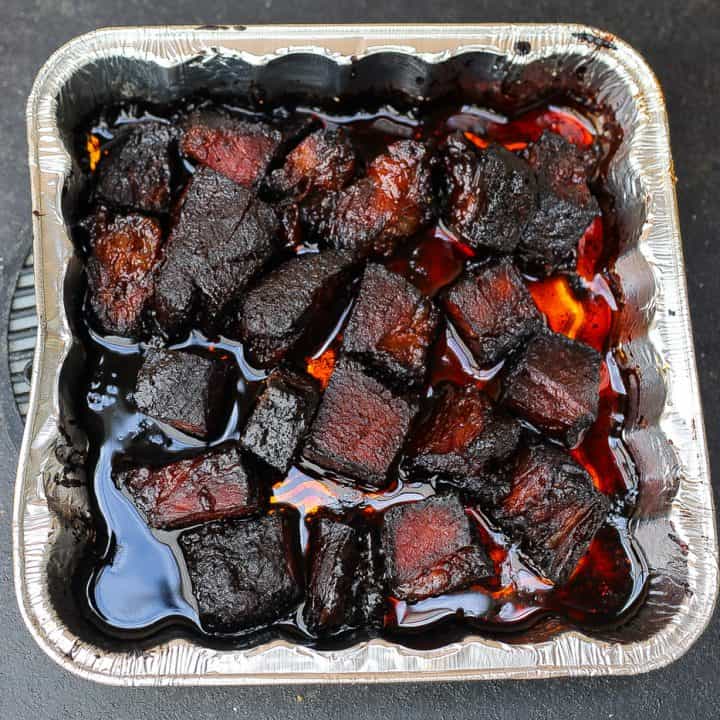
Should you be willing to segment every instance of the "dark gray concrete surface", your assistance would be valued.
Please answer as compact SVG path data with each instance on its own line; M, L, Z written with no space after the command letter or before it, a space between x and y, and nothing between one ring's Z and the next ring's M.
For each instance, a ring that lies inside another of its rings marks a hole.
M30 205L24 120L25 102L35 74L49 54L74 35L108 25L293 22L500 21L578 21L606 29L628 40L647 57L665 89L669 110L692 312L712 465L720 468L720 415L718 366L720 359L720 255L718 249L720 161L718 132L720 107L720 3L716 0L633 2L629 0L458 0L400 2L268 0L246 2L137 0L0 0L0 323L2 328L13 282L10 277L30 234ZM7 412L0 419L0 717L10 720L69 718L126 720L141 718L391 718L584 718L716 718L720 696L720 621L717 616L699 642L676 664L652 674L630 678L381 686L137 690L101 687L75 678L58 668L38 650L19 618L12 586L10 528L15 465L20 441L20 419ZM0 395L8 395L4 340L0 344Z

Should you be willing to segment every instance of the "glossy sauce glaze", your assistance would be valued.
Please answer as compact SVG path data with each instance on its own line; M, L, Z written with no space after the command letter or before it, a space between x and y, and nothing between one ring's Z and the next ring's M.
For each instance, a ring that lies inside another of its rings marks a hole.
M629 618L643 596L648 570L629 533L628 522L635 495L635 470L621 439L626 395L624 380L610 348L613 318L618 308L608 275L617 250L610 204L601 201L605 214L591 225L580 243L576 273L556 275L543 280L525 277L533 298L552 329L591 345L604 355L599 418L572 454L591 474L597 487L612 499L613 511L566 585L557 589L536 574L513 543L489 523L477 506L466 509L496 567L496 576L488 584L410 604L388 598L382 634L408 643L419 630L430 647L449 642L442 620L467 620L461 627L491 631L506 631L525 627L543 616L558 615L582 627L616 625ZM89 378L81 420L89 435L95 497L108 529L106 541L92 560L85 587L91 614L107 631L116 634L150 632L162 624L188 624L203 633L177 541L178 531L152 531L111 476L112 468L126 462L161 464L200 452L206 445L138 413L129 399L144 346L97 335L85 320L83 329ZM340 117L298 108L298 113L313 114L326 125L344 125L362 155L369 156L397 137L433 138L458 129L479 147L498 141L511 150L520 150L548 128L580 146L600 143L606 157L613 149L589 119L567 107L545 106L507 119L477 108L464 107L458 112L444 109L404 116L389 110ZM301 547L308 541L304 518L322 508L362 513L371 524L379 524L382 511L393 504L420 499L436 492L433 483L415 482L403 475L385 492L366 492L343 483L302 460L284 478L272 480L271 512L300 513ZM439 223L408 242L386 263L430 297L452 282L474 258L474 252ZM502 367L479 368L452 327L447 324L433 348L428 394L440 383L473 384L495 394L494 380ZM241 344L221 338L206 338L196 331L174 348L193 348L234 358L241 371L232 412L222 435L207 445L213 446L239 437L239 431L266 374L247 365ZM104 116L80 141L85 169L90 176L118 125L163 115L134 107ZM311 355L292 358L325 388L332 372L351 305L336 309L337 322L332 332ZM315 641L302 623L302 608L274 627L305 643ZM345 632L341 641L350 644L358 635ZM314 251L313 247L288 248L288 253ZM165 116L175 122L188 107ZM602 196L602 176L592 189Z

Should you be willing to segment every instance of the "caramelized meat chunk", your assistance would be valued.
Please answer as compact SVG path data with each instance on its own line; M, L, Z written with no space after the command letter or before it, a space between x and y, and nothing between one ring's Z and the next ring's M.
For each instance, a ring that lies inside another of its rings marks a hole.
M435 337L438 321L438 312L432 304L417 288L402 277L377 264L368 264L364 273L358 297L344 335L343 347L346 352L403 384L419 385L424 381L428 349Z
M464 140L461 135L457 134L448 138L444 150L446 204L443 216L448 225L462 240L475 249L485 249L502 253L512 253L519 242L523 228L535 209L535 182L533 173L524 161L503 148L496 146L477 150Z
M133 400L140 411L156 419L169 424L187 434L206 439L216 435L224 426L228 415L233 375L228 363L184 352L151 348L146 353L139 371Z
M313 418L319 398L318 388L309 377L286 370L280 370L271 374L263 391L257 401L241 437L241 446L279 474L287 472Z
M335 367L303 452L306 458L329 470L354 478L364 485L381 488L387 484L387 474L402 444L416 410L415 404L388 389L379 382L366 374L360 364L344 358Z
M322 253L307 253L291 258L265 277L243 297L240 307L237 330L249 353L252 362L263 367L276 364L302 338L312 320L313 328L312 337L307 338L308 342L320 341L324 332L337 317L333 310L340 310L341 301L344 294L347 264L340 254L331 251Z
M263 123L241 120L224 113L204 111L194 114L188 121L181 143L182 152L200 164L210 168L242 186L251 187L262 179L281 145L282 137L280 132Z
M439 475L447 479L456 480L464 490L467 477L480 477L485 470L508 457L516 448L520 434L520 424L502 410L496 407L486 394L473 386L460 388L449 383L442 385L428 417L415 434L411 443L411 454L406 463L410 470L426 475Z
M562 441L569 447L577 446L585 432L594 422L598 414L601 355L588 346L558 334L548 332L537 335L532 339L523 354L503 375L501 402L549 435Z
M391 507L384 515L381 541L386 561L386 569L391 593L394 597L411 602L465 588L493 575L494 569L484 550L473 536L470 521L458 499L454 495L432 496L428 500Z
M231 447L173 463L157 468L141 467L133 468L118 474L118 483L126 487L151 527L170 529L223 518L254 514L260 509L261 495L257 480L248 474L237 449Z
M162 238L161 228L156 220L135 214L109 219L106 212L102 210L94 216L90 229L91 250L87 262L87 272L90 305L101 330L106 333L123 336L137 336L141 330L143 313L154 292L154 270L159 261Z
M150 213L162 213L169 209L173 176L172 146L177 140L177 130L169 125L156 122L132 124L119 134L111 144L108 154L102 158L97 168L95 194L97 198L112 205L130 208Z
M290 522L277 514L256 519L216 521L182 533L178 540L187 565L194 595L197 600L201 624L207 632L231 633L273 622L287 615L302 600L302 581L298 566L297 532Z
M599 207L588 186L585 161L576 147L556 134L545 132L537 143L529 147L527 153L528 161L538 174L538 207L524 228L518 251L518 257L528 269L539 274L548 274L559 268L573 268L575 260L578 243L588 227L600 211Z
M300 142L288 155L282 168L273 172L270 178L270 185L273 190L286 195L290 195L299 200L315 192L330 192L342 189L355 175L356 160L355 153L349 139L342 130L321 129L313 133Z
M517 348L542 327L542 318L522 278L509 260L502 260L495 264L464 273L441 297L442 305L462 338L480 365L492 365Z
M516 464L512 472L510 492L495 509L490 512L494 519L514 537L520 541L522 550L541 574L556 584L562 584L567 581L579 559L585 554L595 534L603 523L610 507L607 498L595 489L590 475L561 448L548 444L526 447L519 453Z
M277 219L272 208L256 198L254 194L212 170L202 169L196 172L186 190L179 217L164 248L164 260L159 270L156 282L155 307L157 323L168 336L175 336L193 321L199 298L203 301L203 311L207 322L214 324L227 303L241 292L249 280L255 276L274 252L273 242L277 231Z

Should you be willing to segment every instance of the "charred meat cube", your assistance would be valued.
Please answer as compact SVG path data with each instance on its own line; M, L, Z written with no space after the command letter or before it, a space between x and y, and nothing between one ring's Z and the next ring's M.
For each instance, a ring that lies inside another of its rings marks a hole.
M603 523L610 507L607 498L595 489L590 475L565 451L555 445L537 444L523 449L519 454L511 476L510 492L489 514L519 542L522 550L542 576L557 584L562 584L567 581L579 559L585 554L595 534Z
M364 273L358 297L344 334L343 349L368 365L403 383L421 384L425 378L428 349L435 337L438 323L438 312L432 304L417 288L402 277L377 264L368 264Z
M278 151L282 140L281 132L263 123L241 120L222 112L202 111L192 115L188 120L180 146L183 153L202 165L208 167L243 186L250 187L254 185L264 177L268 167Z
M90 305L101 330L106 333L123 336L137 336L141 329L143 313L154 292L154 271L159 260L163 234L157 221L137 214L109 218L106 211L101 209L94 217L90 225L90 252L87 262L87 272Z
M162 213L169 209L174 170L173 165L172 148L177 139L177 130L170 125L154 122L133 124L117 136L109 146L108 154L102 157L96 171L95 197L109 204L133 209L150 213Z
M304 450L305 458L325 468L355 479L364 485L382 489L387 483L387 473L403 443L416 410L415 403L393 392L366 373L360 364L346 358L337 364L326 389Z
M545 132L538 141L527 149L528 161L538 174L538 207L524 228L518 251L518 257L528 269L539 274L548 274L559 268L571 268L574 264L578 243L588 227L600 211L597 201L591 194L587 182L587 173L585 160L575 146L556 134Z
M524 353L503 373L501 402L506 406L552 437L560 440L570 447L577 445L585 432L594 422L598 414L601 355L589 346L555 333L544 332L532 338Z
M273 172L268 183L274 191L286 195L290 195L299 200L315 192L330 192L342 189L354 177L356 162L355 152L349 140L342 130L321 129L313 133L300 142L287 156L283 167Z
M479 364L492 365L517 348L543 326L543 320L521 276L509 260L501 260L500 262L464 273L441 297L441 303L451 321Z
M484 249L502 253L512 253L519 242L523 228L535 209L536 193L534 175L526 162L499 146L491 146L486 149L474 149L459 133L449 137L444 147L445 185L445 201L444 219L453 232L474 249Z
M250 476L244 465L237 449L233 447L214 451L192 458L178 461L158 468L142 467L132 468L118 474L117 482L128 489L136 505L146 517L149 525L156 528L171 529L222 518L244 516L254 514L260 509L261 495L257 479Z
M311 632L320 635L330 634L344 628L362 625L376 618L381 601L377 589L369 534L339 519L315 515L310 521L308 553L309 563L304 620Z
M186 562L194 594L198 604L200 621L206 631L220 633L232 633L270 623L284 617L298 605L302 598L302 579L298 564L299 551L297 530L289 520L280 515L271 515L256 519L216 521L182 533L179 537L179 544Z
M334 311L344 296L347 264L340 254L333 252L307 253L291 258L266 276L242 298L238 315L237 330L248 351L252 362L263 367L274 365L301 339L312 322L313 330L307 342L319 341L337 318Z
M146 415L169 424L185 433L204 439L214 436L223 428L227 419L231 397L233 374L228 363L185 352L150 348L145 355L139 371L133 398L138 409Z
M241 446L271 468L280 473L287 472L313 418L319 398L318 388L309 377L287 370L278 370L270 375L265 388L258 399L243 432L241 439Z
M273 242L278 229L277 218L272 208L261 201L251 192L209 169L201 169L196 172L186 190L178 219L164 248L164 259L158 273L154 306L158 324L167 335L175 336L193 320L198 299L202 298L206 318L212 324L229 301L238 295L269 259L274 250Z
M456 480L463 489L465 478L481 476L488 467L506 459L516 448L520 434L520 424L501 409L497 408L486 394L473 386L461 388L448 383L442 385L428 417L417 430L410 444L411 450L406 465L411 471L426 475L438 475L451 480Z
M427 500L392 507L384 513L381 543L385 557L386 571L391 593L396 598L412 602L466 588L495 574L493 565L473 534L469 520L459 500L454 495L432 496Z

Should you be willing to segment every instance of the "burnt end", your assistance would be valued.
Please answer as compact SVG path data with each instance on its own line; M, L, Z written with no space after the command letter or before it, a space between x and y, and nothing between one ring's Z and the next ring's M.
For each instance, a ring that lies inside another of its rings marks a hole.
M282 474L287 472L310 425L319 401L319 392L317 387L309 377L283 369L271 374L263 391L260 395L250 416L241 437L241 446L272 469Z
M521 276L509 260L501 260L500 262L464 273L441 297L441 303L456 329L480 365L493 365L520 346L543 326L543 320Z
M134 124L120 134L110 145L108 154L102 157L96 171L95 197L112 205L130 208L149 213L162 213L169 210L173 175L172 145L176 142L178 133L176 128L162 123L151 122Z
M298 568L299 549L296 530L288 520L278 514L255 519L218 521L181 533L178 541L186 562L203 629L209 632L232 633L271 623L286 616L298 605L302 598L302 580Z
M194 321L198 302L201 298L206 322L214 324L228 302L239 294L250 280L259 272L274 252L274 240L278 230L277 218L272 208L256 198L254 194L212 170L202 169L195 173L186 191L178 220L164 248L164 261L158 272L154 305L158 324L167 335L174 336Z
M402 277L377 264L368 264L364 273L358 297L344 333L343 348L347 353L403 384L420 385L425 379L428 350L436 335L438 323L438 312L432 304L417 288Z
M300 142L287 156L283 167L273 172L269 180L269 187L275 192L293 197L299 200L315 192L327 192L341 189L353 179L356 167L356 156L350 140L342 130L321 129L311 134Z
M537 444L523 449L519 454L510 477L511 486L508 495L490 513L497 523L520 542L521 549L542 576L557 584L563 584L568 580L578 561L587 551L594 536L605 520L609 509L608 499L595 489L590 475L563 450L555 445Z
M152 348L146 352L138 373L133 399L138 409L146 415L171 425L181 431L198 438L207 439L217 435L223 428L227 420L232 394L234 375L228 363L185 352Z
M458 133L448 138L444 148L445 184L446 201L443 216L446 223L462 240L475 249L485 249L502 253L512 253L518 244L523 227L535 210L536 198L535 180L532 171L524 161L498 145L476 150Z
M451 384L444 384L440 389L429 415L415 433L410 443L410 450L406 459L406 467L413 472L425 475L439 475L446 479L455 480L466 490L465 478L470 477L480 477L487 469L508 458L517 446L520 435L520 424L500 408L496 408L490 398L482 391L472 386L461 388Z
M133 468L117 474L116 479L118 484L127 488L139 510L143 513L152 528L172 529L226 517L236 517L254 514L260 510L262 497L257 479L248 474L237 449L231 447L176 462L157 468L143 467Z
M366 373L360 363L344 358L336 366L324 395L303 452L307 459L327 469L352 478L367 486L382 488L388 484L387 474L403 443L417 408L413 402L389 389Z
M396 598L412 602L462 589L492 576L494 572L493 564L472 533L470 522L461 503L454 495L433 496L423 501L393 507L384 513L381 543L385 557L386 571L391 593Z
M303 239L303 231L301 219L301 211L299 205L293 202L282 202L275 205L275 209L279 222L279 235L283 244L287 247L291 247L299 245Z
M123 336L138 336L142 327L143 313L154 292L154 272L160 258L162 235L159 223L153 219L135 214L108 219L107 212L101 209L90 222L90 253L86 264L90 305L101 330L106 333Z
M283 138L279 131L263 123L241 120L224 113L212 111L202 111L192 115L187 122L180 146L183 153L195 161L221 174L242 186L251 187L258 183L265 175L269 165L279 150Z
M364 258L369 255L386 256L392 253L398 241L414 234L432 219L432 196L430 151L422 144L409 140L401 140L392 144L369 164L366 176L342 191L321 201L315 209L315 214L305 218L315 222L314 232L330 246L356 259Z
M598 352L584 344L555 333L544 332L532 338L524 353L503 373L501 403L552 437L560 440L569 447L577 446L585 432L594 422L598 414L600 371L602 359Z
M291 258L266 276L241 299L236 331L245 344L252 362L263 367L274 365L286 355L303 336L312 322L313 331L307 342L321 340L324 332L337 317L333 310L346 294L347 262L340 254L332 252L308 253Z

